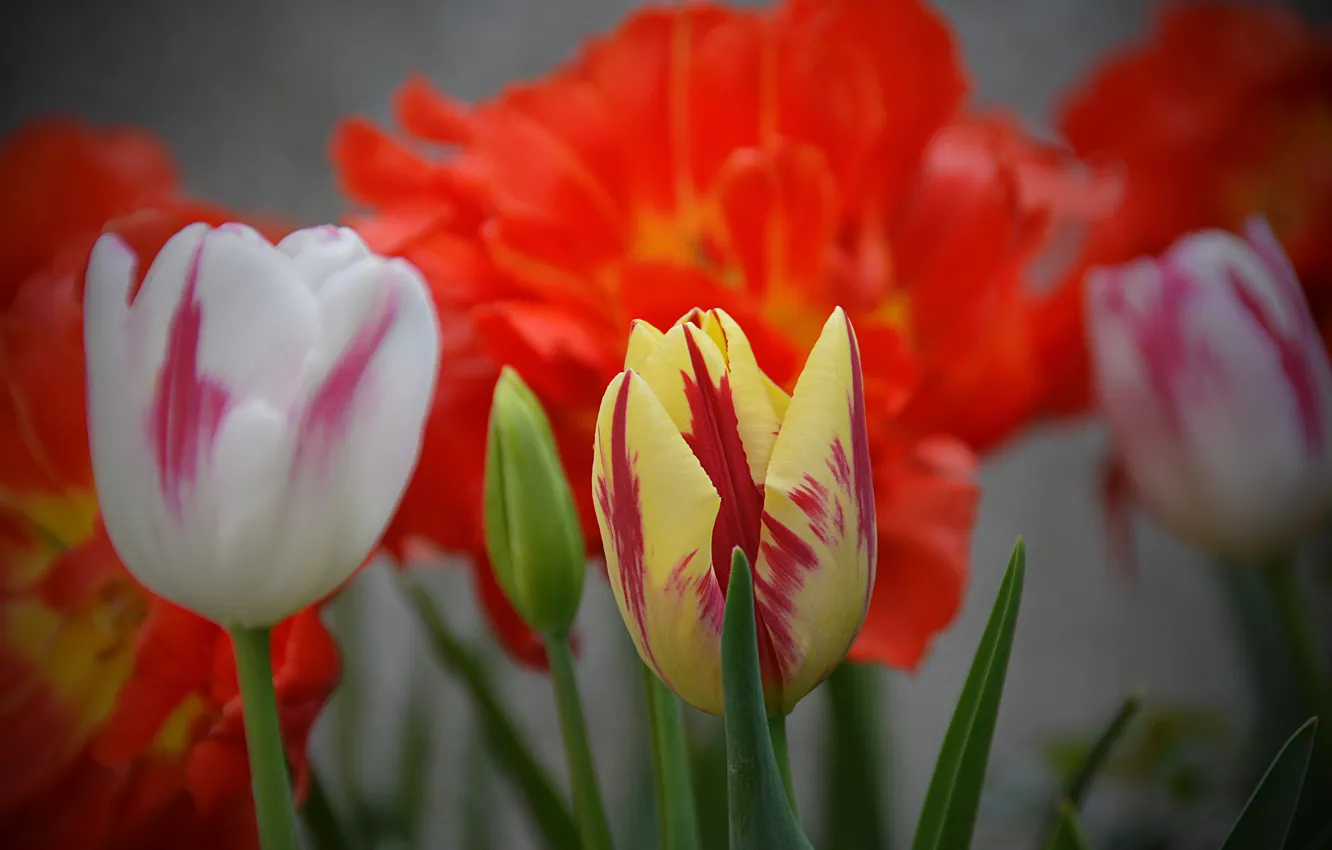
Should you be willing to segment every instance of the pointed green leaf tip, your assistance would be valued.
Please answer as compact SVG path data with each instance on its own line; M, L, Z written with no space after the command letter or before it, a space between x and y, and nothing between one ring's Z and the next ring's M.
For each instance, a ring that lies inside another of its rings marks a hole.
M728 776L731 850L812 850L790 807L776 759L768 725L759 664L752 577L748 560L738 546L734 551L732 569L726 598L722 639L722 669Z
M970 846L1017 620L1025 571L1025 544L1019 537L999 590L997 598L947 732L922 811L913 844L913 850L954 850Z
M1280 850L1285 844L1299 802L1317 731L1318 721L1316 717L1306 722L1283 746L1250 798L1221 850Z
M571 627L580 603L585 573L584 541L570 486L563 470L548 419L538 400L514 370L505 366L496 385L489 422L485 470L484 503L486 543L496 577L507 598L528 625L542 634L562 635Z

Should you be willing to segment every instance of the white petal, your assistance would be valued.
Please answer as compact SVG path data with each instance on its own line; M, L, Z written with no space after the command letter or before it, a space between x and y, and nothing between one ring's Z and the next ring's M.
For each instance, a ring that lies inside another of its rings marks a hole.
M325 225L295 231L279 242L277 249L290 258L297 272L310 288L317 292L330 277L372 254L357 233L350 228L331 225Z
M204 596L201 604L209 605L229 622L256 625L270 624L316 600L293 594L291 576L305 565L287 562L282 539L288 532L286 514L291 456L291 432L285 415L263 401L251 400L238 405L226 418L218 435L211 472L211 488L217 511L214 535L206 542L209 548L199 553L200 562L212 561L213 575L198 577Z
M1150 376L1151 366L1141 340L1145 318L1160 309L1160 275L1154 263L1141 262L1114 269L1097 270L1088 275L1087 324L1097 394L1138 495L1159 512L1171 512L1196 501L1189 459L1170 396L1157 393Z
M1303 429L1295 392L1286 374L1275 342L1255 318L1234 299L1227 287L1216 287L1198 299L1181 330L1183 340L1196 357L1180 404L1198 491L1205 497L1211 536L1228 549L1244 550L1248 541L1261 549L1264 539L1298 531L1309 495L1304 485L1311 475L1324 480Z
M423 279L405 261L366 260L330 278L318 295L324 334L307 375L306 402L299 420L292 477L292 534L322 546L325 592L344 580L366 557L392 515L418 459L425 416L431 402L439 360L439 324Z
M84 320L90 448L99 507L115 550L131 572L150 589L158 590L161 569L156 538L157 516L163 512L160 491L156 483L142 428L144 397L130 373L131 328L127 299L135 277L136 259L132 250L115 234L100 237L90 256L85 289Z

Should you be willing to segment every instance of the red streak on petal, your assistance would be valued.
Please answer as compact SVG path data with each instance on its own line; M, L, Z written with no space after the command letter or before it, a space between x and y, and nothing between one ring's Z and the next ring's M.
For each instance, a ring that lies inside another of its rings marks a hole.
M602 514L610 528L611 546L616 556L625 603L641 641L648 662L665 682L665 677L655 659L647 629L645 546L641 498L641 481L634 473L627 437L627 410L630 382L637 379L633 373L627 373L618 392L612 417L609 466L603 454L603 469L610 474L596 481L596 494Z
M715 634L720 635L723 622L724 608L724 599L713 574L709 571L690 577L684 572L698 554L698 550L693 550L684 557L672 570L665 585L665 592L681 596L688 592L692 592L697 596L702 620Z
M359 390L368 374L371 361L386 339L397 316L398 304L397 289L386 288L368 314L321 384L314 392L303 414L298 433L297 452L302 457L312 451L327 452L344 431Z
M763 500L762 486L752 481L742 440L728 375L722 374L718 387L713 385L706 363L692 333L686 332L685 338L694 375L682 370L684 389L691 413L691 425L684 438L720 495L720 504L712 538L712 565L720 587L727 588L733 549L738 545L753 565L757 556Z
M800 661L791 624L794 612L794 597L803 586L805 574L820 568L814 548L787 526L764 511L761 522L768 532L768 539L763 544L763 552L769 568L767 577L755 573L755 600L763 615L759 622L761 665L766 673L771 670L780 674L779 682L789 679Z
M873 473L868 441L863 380L860 356L849 317L845 317L850 346L852 385L849 404L853 477L853 484L847 491L853 494L856 502L858 548L867 554L869 566L868 579L872 584L877 557L877 526L873 487ZM841 445L838 440L835 449Z
M834 540L840 538L842 529L838 527L838 535L834 537L830 523L833 518L830 503L830 494L828 488L807 472L803 478L803 482L791 492L791 498L794 505L805 513L809 519L810 529L825 546L832 546ZM840 502L837 506L840 517Z
M167 507L178 520L183 516L185 490L196 483L201 456L210 449L230 400L223 386L199 374L198 355L202 325L202 306L195 297L204 247L207 241L206 236L196 248L187 273L186 283L168 329L164 359L157 379L147 425L158 468L160 485Z

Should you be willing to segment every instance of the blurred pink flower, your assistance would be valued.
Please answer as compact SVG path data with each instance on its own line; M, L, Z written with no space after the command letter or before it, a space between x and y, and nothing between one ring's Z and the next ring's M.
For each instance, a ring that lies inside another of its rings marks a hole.
M1186 539L1218 555L1257 560L1289 549L1332 509L1332 368L1290 262L1264 220L1255 217L1246 224L1247 240L1223 231L1201 231L1182 238L1164 256L1093 271L1088 278L1089 339L1100 402L1109 420L1118 455L1134 496L1162 522Z

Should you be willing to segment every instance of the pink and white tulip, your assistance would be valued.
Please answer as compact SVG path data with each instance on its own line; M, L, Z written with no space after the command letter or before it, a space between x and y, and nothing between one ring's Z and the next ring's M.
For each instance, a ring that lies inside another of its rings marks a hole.
M134 297L136 256L116 235L102 236L93 250L87 274L85 326L91 447L99 503L111 541L126 566L149 590L221 624L262 628L333 592L366 559L384 530L416 465L439 362L439 324L424 282L410 264L373 255L352 230L329 226L295 232L275 246L248 226L196 224L182 230L164 245Z
M1142 259L1118 268L1097 270L1089 276L1089 332L1099 396L1134 494L1157 518L1181 536L1218 555L1257 560L1285 553L1332 510L1332 368L1294 271L1267 224L1257 218L1247 225L1246 239L1221 231L1198 232L1182 239L1159 259Z

